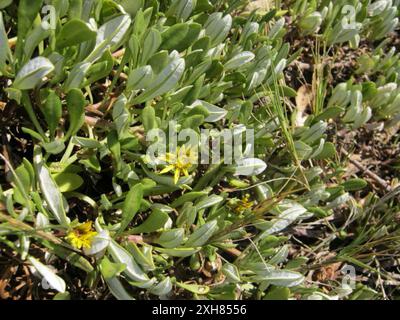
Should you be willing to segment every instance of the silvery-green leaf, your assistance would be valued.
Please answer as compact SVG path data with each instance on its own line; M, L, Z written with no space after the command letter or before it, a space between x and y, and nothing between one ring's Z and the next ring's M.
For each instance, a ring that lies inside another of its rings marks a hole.
M41 42L45 39L50 36L51 32L52 32L51 29L44 28L42 24L38 24L28 35L25 41L24 50L24 61L25 61L29 60L34 52L34 51L39 44Z
M195 8L197 3L197 0L173 0L167 13L169 15L173 15L177 17L178 19L187 20L190 16L192 12Z
M141 250L135 243L131 242L128 242L127 247L127 248L134 258L144 269L144 271L151 271L155 269L156 268L154 262L152 251L153 250L152 246L148 245L142 245Z
M130 14L132 16L130 17L135 17L136 13L142 8L144 7L144 0L134 0L136 1L128 0L120 0L119 2L126 12Z
M141 54L141 58L140 63L143 64L147 62L149 58L153 56L157 51L162 43L162 39L161 34L157 29L153 28L151 28L147 33L145 37Z
M368 5L368 14L371 16L377 16L383 13L388 6L389 5L388 1L384 0L380 0L378 1L377 1Z
M200 210L211 207L222 202L224 199L223 197L216 195L212 195L210 196L205 198L197 203L195 207L196 207L196 210Z
M113 258L117 262L122 263L126 265L126 269L122 272L129 277L132 281L145 282L149 280L148 277L138 265L131 254L119 245L112 239L108 248Z
M56 290L61 293L65 292L66 289L66 285L63 279L56 275L53 270L48 267L32 257L27 257L30 262L40 274L48 283L50 287Z
M286 228L296 220L303 214L307 211L304 207L298 204L292 204L291 207L283 211L277 218L270 221L268 221L269 226L260 236L261 239L264 238L269 235L280 232Z
M134 99L132 103L137 104L150 100L156 97L164 94L173 89L177 84L181 78L185 69L185 60L179 57L178 53L175 50L170 56L171 62L161 72L161 73L154 77L154 79L144 92Z
M216 46L217 47L211 48L211 49L207 51L207 57L214 59L220 57L225 47L225 43L222 43Z
M372 111L370 107L365 107L362 112L357 115L354 122L353 127L354 128L356 129L364 125L371 119L372 115Z
M17 75L14 82L13 87L20 90L27 90L35 88L41 82L43 78L54 70L54 65L46 58L42 57L38 57L31 60L23 66Z
M90 55L85 59L85 62L93 63L100 58L107 49L111 48L111 50L118 46L123 39L131 24L131 19L129 15L122 15L108 21L103 25L99 28L97 32L96 45L94 49Z
M87 255L95 255L105 250L109 245L111 241L111 239L108 231L106 230L101 230L93 239L91 245L89 249L84 248L84 253Z
M246 51L238 54L228 61L224 66L225 70L230 70L239 68L248 63L252 61L255 57L255 56L252 52Z
M190 235L189 239L185 242L185 247L196 247L204 245L211 237L217 229L218 228L216 219L206 223L198 228Z
M265 171L265 170L267 166L265 162L260 159L256 158L246 158L238 161L234 167L234 175L237 176L243 175L244 176L249 176L258 175Z
M164 279L155 286L150 289L149 292L155 295L160 296L164 296L171 292L173 287L172 288L172 283L170 277L167 277Z
M283 262L287 259L289 253L289 249L288 245L283 245L276 253L268 262L268 264L275 265L277 265Z
M187 108L193 108L199 105L201 105L206 108L210 115L206 117L205 122L216 122L222 119L227 115L228 111L202 100L197 100L190 106Z
M322 138L322 136L325 132L327 129L328 125L326 122L320 121L319 122L315 124L310 128L303 133L301 137L301 140L305 143L311 145L316 141Z
M223 42L227 36L232 26L232 18L229 14L223 17L223 14L220 12L215 12L210 15L204 26L205 30L205 34L210 37L211 42L211 46L214 47Z
M309 158L313 151L313 148L307 144L302 141L295 141L294 145L297 155L300 160L305 160Z
M146 89L151 83L154 77L153 72L151 66L147 65L136 69L132 70L129 75L127 82L126 89L129 91Z
M268 35L270 38L274 38L282 29L284 26L285 22L285 18L283 17L276 21L275 23L271 29L270 30L268 34Z
M114 297L118 300L135 300L126 290L117 277L112 277L110 278L105 278L105 280L110 291Z
M247 40L252 34L256 34L258 32L259 28L259 24L256 22L252 22L248 24L247 23L243 30L241 37L243 40Z
M93 149L101 148L102 146L102 145L98 140L87 138L75 136L73 136L71 140L71 142L80 146L84 148Z
M21 260L25 261L27 257L29 252L30 246L30 239L28 236L24 235L20 235L19 238L18 244L20 255Z
M382 110L382 114L386 116L392 116L398 113L400 113L400 94L398 94L392 102Z
M321 138L323 139L320 139L320 142L318 146L313 152L310 156L310 159L313 159L322 153L325 143L325 139Z
M49 225L49 220L47 216L40 212L38 212L37 216L36 214L35 227L39 229L43 229Z
M300 28L304 30L308 35L317 31L321 25L323 20L321 13L320 12L316 11L305 17L300 20L299 24Z
M40 151L40 147L36 147L34 151L34 164L41 191L51 212L56 220L62 225L65 226L69 225L70 219L66 215L64 204L64 200L62 195L57 185L51 175L49 171L44 164Z
M278 75L283 72L286 67L287 61L287 59L283 59L281 60L280 60L278 64L276 66L274 71L276 75Z
M275 270L270 272L266 275L262 277L262 280L267 282L273 285L283 287L293 287L301 284L304 280L304 276L298 272L282 270Z
M87 72L91 66L91 63L87 63L84 62L76 64L70 72L68 77L64 85L65 91L66 92L76 88L79 89L83 87L85 77Z
M269 65L268 67L259 69L259 70L254 71L254 72L251 76L248 86L248 90L251 90L256 88L262 84L265 79L267 75Z
M331 107L336 105L340 107L342 107L346 106L349 101L350 95L347 87L347 83L341 83L336 86L328 103L328 107Z
M183 241L185 230L182 228L176 228L178 229L174 229L163 231L159 237L155 242L159 244L165 248L175 248L180 246Z
M222 268L222 272L227 278L230 282L237 283L241 281L240 274L238 268L234 265L229 263L225 263Z
M119 137L121 138L126 131L129 127L129 121L130 115L128 110L127 109L127 99L124 94L121 94L118 98L113 107L112 115L117 131Z

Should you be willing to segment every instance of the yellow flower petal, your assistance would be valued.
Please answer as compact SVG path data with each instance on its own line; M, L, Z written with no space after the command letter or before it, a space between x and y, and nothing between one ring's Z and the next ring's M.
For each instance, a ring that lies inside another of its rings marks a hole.
M179 180L180 176L180 169L176 169L175 171L174 178L174 183L177 184Z
M161 171L160 174L164 174L169 172L173 170L174 170L175 167L172 165L170 165L168 166Z

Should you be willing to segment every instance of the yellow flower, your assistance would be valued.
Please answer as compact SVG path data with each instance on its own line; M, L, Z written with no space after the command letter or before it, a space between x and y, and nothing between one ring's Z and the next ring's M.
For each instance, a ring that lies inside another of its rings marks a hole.
M92 230L92 221L88 221L79 225L73 229L67 234L66 239L70 242L72 246L78 249L84 248L89 249L91 246L93 239L97 234L97 232Z
M241 213L253 207L254 203L253 201L249 201L250 197L249 193L248 195L247 193L243 198L236 203L235 204L234 208L233 208L236 213Z
M197 163L197 158L198 160L197 154L192 148L188 148L186 146L178 147L177 146L176 153L168 153L164 156L160 158L165 161L168 165L159 173L164 174L169 172L174 171L174 183L177 184L181 176L190 176L188 171L193 165Z

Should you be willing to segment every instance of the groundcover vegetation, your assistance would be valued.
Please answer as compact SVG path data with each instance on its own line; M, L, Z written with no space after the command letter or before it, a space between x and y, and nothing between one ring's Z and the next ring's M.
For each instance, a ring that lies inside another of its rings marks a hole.
M201 0L20 0L0 0L0 183L0 299L315 299L399 299L400 267L400 233L399 186L400 75L399 0L295 0L291 1Z

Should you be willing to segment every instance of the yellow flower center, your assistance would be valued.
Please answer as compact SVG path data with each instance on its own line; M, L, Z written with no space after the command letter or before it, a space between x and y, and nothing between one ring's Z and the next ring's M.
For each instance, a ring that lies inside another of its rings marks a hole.
M164 174L173 171L174 173L174 183L177 184L181 176L189 176L188 170L196 163L198 158L196 152L192 148L188 148L184 146L177 148L176 153L168 153L164 156L160 158L165 161L168 165L159 173Z
M72 246L78 249L85 248L87 249L90 248L94 237L97 235L97 232L92 229L92 221L87 221L73 229L67 234L66 239L70 242Z

